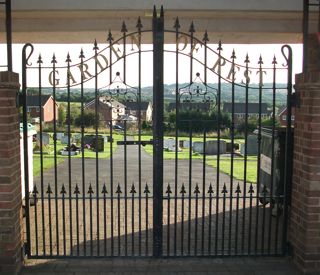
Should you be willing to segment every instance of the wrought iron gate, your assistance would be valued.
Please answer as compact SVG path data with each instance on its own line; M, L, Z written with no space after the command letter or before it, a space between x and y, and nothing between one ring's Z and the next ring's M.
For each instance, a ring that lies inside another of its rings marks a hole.
M29 257L42 258L58 257L181 256L283 255L287 249L287 224L290 193L292 141L291 127L292 57L290 46L282 46L283 60L278 63L275 56L265 68L262 56L257 62L257 67L251 66L248 53L243 65L237 64L235 49L227 59L220 42L215 51L206 32L201 40L195 37L195 28L192 22L188 32L181 32L178 17L172 30L164 30L163 8L159 13L154 9L152 30L144 30L139 17L136 31L129 33L124 22L121 29L122 36L116 41L109 31L106 48L94 42L92 55L87 57L81 48L77 62L71 60L79 54L69 52L64 63L54 55L48 62L40 56L33 62L34 45L26 44L23 49L23 122L26 222L26 252ZM287 104L285 142L277 140L281 131L276 128L276 107L281 99ZM33 145L33 162L30 158L30 146L28 133L29 119L36 124L38 134ZM153 88L142 88L145 74L153 69ZM175 85L164 86L169 69L173 71ZM152 35L153 45L145 45L144 39ZM269 139L262 126L269 121ZM277 155L280 151L286 166L282 167ZM253 119L256 123L254 134L249 128ZM277 75L283 76L285 84L278 84ZM187 75L187 84L181 84ZM167 40L176 44L164 44ZM151 66L146 60L154 60Z

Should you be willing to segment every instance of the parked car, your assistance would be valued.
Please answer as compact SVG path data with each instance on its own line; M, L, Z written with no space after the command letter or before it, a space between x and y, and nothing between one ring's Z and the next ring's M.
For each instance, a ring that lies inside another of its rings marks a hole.
M125 128L120 125L116 125L118 124L112 126L114 130L116 130L123 131L124 129Z

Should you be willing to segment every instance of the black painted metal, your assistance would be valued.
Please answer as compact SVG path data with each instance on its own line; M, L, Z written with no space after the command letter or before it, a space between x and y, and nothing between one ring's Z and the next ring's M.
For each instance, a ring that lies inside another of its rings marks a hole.
M164 19L163 6L160 12L159 18L155 7L153 13L153 75L153 115L154 113L153 122L153 161L155 165L153 167L153 205L154 203L153 212L153 256L158 257L162 255L163 229L162 223L163 215L163 207L162 203L163 199L163 131L164 133L163 124L164 103L163 98L164 94L163 79L164 51L163 53L164 39Z
M180 32L180 20L176 19L173 30L164 30L164 19L163 8L159 13L154 9L152 30L143 30L139 17L136 32L129 33L124 22L121 29L122 37L115 41L110 31L107 38L108 46L100 50L95 40L91 58L85 58L84 51L80 51L79 62L72 62L69 53L65 65L60 66L54 54L49 67L39 56L37 66L30 63L34 46L27 44L23 50L23 71L22 78L24 125L24 158L26 197L26 254L32 258L89 257L178 257L201 256L272 255L286 254L288 245L287 226L290 199L292 167L289 161L292 157L291 98L292 88L292 52L287 45L281 49L287 65L283 67L277 66L276 57L265 67L260 56L257 67L249 65L249 53L242 65L236 63L236 55L234 49L230 59L224 58L221 41L216 51L208 44L209 38L207 32L201 41L195 37L195 24L191 24L188 33ZM63 131L58 121L58 111L53 109L53 160L52 177L45 167L43 140L46 124L40 123L40 172L33 190L29 190L28 149L28 107L27 102L29 73L36 72L38 82L36 91L39 101L38 106L42 118L41 96L48 92L44 87L46 69L51 73L53 99L57 99L62 87L67 93L67 121L62 126L67 133L67 148L73 146L72 134L78 134L81 157L72 156L70 149L65 157L60 156L61 145L57 137L58 131ZM273 193L278 183L275 178L275 163L276 101L279 90L287 92L287 119L285 186L282 193ZM143 137L142 91L143 71L143 55L153 53L153 118L152 139ZM170 53L176 69L173 100L175 128L165 133L164 125L168 123L164 115L164 55ZM268 160L262 151L261 130L264 118L262 111L265 98L263 94L269 92L273 95L269 107L273 114L271 118L271 156ZM257 152L251 156L249 140L253 134L248 128L251 118L250 107L253 102L258 105L256 132ZM73 87L79 86L80 104L79 126L75 127L71 122ZM144 156L151 147L153 151L152 176L145 181ZM136 122L131 122L126 116L129 110L122 107L126 102L136 103L138 107ZM164 155L164 137L171 134L174 139L171 160ZM183 57L189 65L184 72L190 80L187 84L180 85L180 71ZM153 50L145 50L142 46L144 34L153 34ZM165 35L174 35L178 42L172 51L165 48ZM86 83L91 76L94 94L93 101L86 101ZM276 76L280 70L287 73L287 86L278 85ZM269 190L261 175L261 168L267 171L270 167L271 185ZM108 142L103 153L98 150L101 135L106 133ZM94 120L92 127L87 126L85 120L91 103ZM242 155L234 149L241 134L245 143ZM238 117L237 95L242 93L243 117ZM137 57L137 71L128 70L131 57ZM89 130L93 133L91 137L95 146L91 153L87 147ZM263 76L267 70L272 74L272 83L263 83ZM63 71L67 72L64 87L58 84ZM130 74L136 74L136 86L129 86ZM80 68L79 84L75 81L74 68ZM226 97L231 103L231 108L228 113L224 110ZM249 169L257 171L256 182L250 178ZM172 174L164 189L164 181L170 168ZM249 78L258 75L258 84L251 83ZM102 117L102 111L107 105L109 117ZM214 142L217 152L213 156L209 152ZM274 217L272 209L284 213ZM198 114L207 115L211 118L196 118ZM244 126L243 134L238 128L241 121ZM224 74L226 66L230 66L227 78ZM29 191L35 204L31 208ZM93 66L91 73L87 64L91 61ZM252 94L258 95L255 103L251 98ZM135 164L136 179L131 173ZM226 138L230 145L226 155ZM215 57L217 63L212 67L211 61ZM105 68L102 63L103 59L108 61ZM207 109L201 110L201 104L205 105ZM190 111L194 116L184 116ZM137 152L132 162L132 152ZM252 162L257 165L251 169Z
M0 69L2 67L7 68L8 71L12 72L12 23L11 4L11 0L0 1L0 5L4 5L5 7L5 24L6 36L7 56L7 60L6 65L0 65Z

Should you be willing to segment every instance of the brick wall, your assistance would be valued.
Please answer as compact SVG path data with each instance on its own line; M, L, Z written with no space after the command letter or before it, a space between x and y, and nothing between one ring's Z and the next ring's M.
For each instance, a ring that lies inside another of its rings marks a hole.
M19 88L19 80L17 74L8 72L0 72L0 139L1 143L0 150L0 274L15 274L20 270L22 261L22 255L21 251L22 243L22 232L21 195L20 154L18 110L16 107L16 93Z
M296 90L299 94L300 100L300 108L296 109L295 119L294 142L294 164L293 170L292 203L290 229L290 238L293 246L294 260L300 269L305 274L320 274L320 71L314 71L307 74L296 75Z

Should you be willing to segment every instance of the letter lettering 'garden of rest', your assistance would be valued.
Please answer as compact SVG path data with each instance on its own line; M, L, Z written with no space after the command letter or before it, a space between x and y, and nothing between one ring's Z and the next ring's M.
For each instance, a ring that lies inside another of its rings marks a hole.
M265 74L266 76L267 72L261 69L260 69L255 73L258 74L259 74L259 85L262 86L263 86L263 75Z
M59 75L59 71L55 70L56 71L51 71L49 74L49 82L51 86L58 86L60 81L60 79L56 77ZM54 77L54 72L55 74L55 80Z
M231 65L228 76L227 75L227 79L231 81L235 81L236 79L236 73L240 71L240 67L235 65Z
M225 66L226 65L226 61L223 57L219 57L214 65L211 69L216 72L220 75L221 75L221 67ZM217 69L219 70L216 70Z
M252 74L252 71L248 69L249 70L245 70L244 73L245 81L242 80L241 83L244 84L249 84L250 82L250 76L248 76Z
M76 79L79 77L78 73L80 70L80 75L83 81L85 81L93 78L95 69L93 64L96 64L98 69L98 74L107 69L111 65L107 56L106 52L101 52L96 55L90 58L86 62L88 63L79 64L69 69L64 77L66 85L74 85L81 82L81 79ZM60 80L57 76L61 75L62 68L50 71L48 77L49 84L52 86L60 86ZM117 44L113 44L108 48L113 54L117 58L112 62L116 62L124 57L124 53L121 49L121 46L118 42ZM129 35L132 47L132 52L135 45L137 50L141 50L141 36L131 34L133 35ZM93 60L95 61L95 63L89 62ZM185 42L187 43L187 39Z

